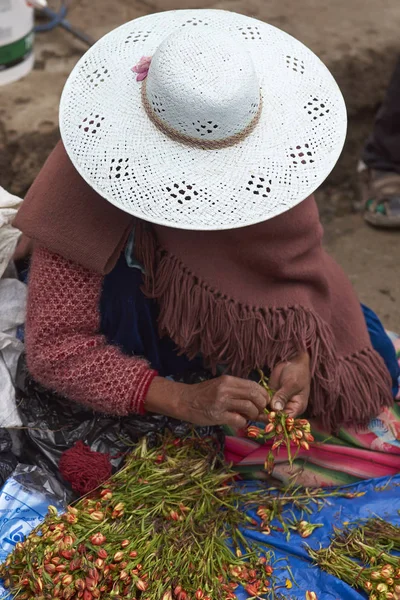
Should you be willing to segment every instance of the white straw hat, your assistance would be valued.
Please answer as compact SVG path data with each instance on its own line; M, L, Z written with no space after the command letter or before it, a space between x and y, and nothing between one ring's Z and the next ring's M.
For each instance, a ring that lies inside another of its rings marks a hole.
M79 61L66 83L60 106L60 129L65 148L78 172L99 194L124 211L153 223L187 229L212 230L242 227L269 219L291 208L306 198L324 181L340 156L346 133L346 109L340 90L327 68L309 49L287 34L274 27L246 16L219 10L183 10L155 14L137 19L118 28L101 39Z

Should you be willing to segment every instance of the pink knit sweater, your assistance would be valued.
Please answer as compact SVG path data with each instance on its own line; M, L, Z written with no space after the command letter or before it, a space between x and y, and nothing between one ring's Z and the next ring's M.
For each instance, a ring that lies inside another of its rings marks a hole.
M28 367L34 378L44 386L66 397L104 413L124 415L134 412L143 413L143 404L150 384L156 374L145 360L125 355L116 347L108 344L99 332L100 320L99 304L102 287L102 277L42 248L36 248L33 254L30 275L26 331L26 348Z

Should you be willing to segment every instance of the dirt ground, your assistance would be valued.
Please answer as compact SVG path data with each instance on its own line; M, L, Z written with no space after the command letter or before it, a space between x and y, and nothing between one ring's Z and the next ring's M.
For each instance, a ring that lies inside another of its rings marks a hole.
M400 331L400 281L396 246L400 232L383 232L369 229L352 209L356 196L355 172L360 149L372 125L374 113L382 98L394 63L400 51L400 0L142 0L71 0L68 17L71 22L96 39L123 22L155 11L180 8L221 8L249 14L282 28L307 44L324 60L335 76L344 94L349 114L349 132L343 155L329 179L317 196L326 231L326 246L349 275L362 301L378 311L386 326ZM59 29L36 36L36 61L34 71L26 78L14 84L0 88L0 185L19 195L25 193L59 136L57 123L58 103L63 84L73 66L85 50L85 46L68 33ZM50 2L50 7L57 8L57 2Z

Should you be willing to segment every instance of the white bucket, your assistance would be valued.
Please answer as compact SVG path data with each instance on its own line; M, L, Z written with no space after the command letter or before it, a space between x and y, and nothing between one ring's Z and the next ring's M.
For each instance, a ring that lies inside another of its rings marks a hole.
M0 0L0 85L2 85L18 80L30 72L34 64L33 45L34 10L30 4L25 0Z

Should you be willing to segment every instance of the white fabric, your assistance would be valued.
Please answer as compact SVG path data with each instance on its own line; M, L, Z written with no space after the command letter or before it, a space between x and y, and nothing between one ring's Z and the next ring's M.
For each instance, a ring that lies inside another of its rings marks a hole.
M20 426L21 422L17 412L16 405L14 383L19 356L23 350L23 343L16 338L17 327L24 323L26 306L26 285L14 277L14 271L10 263L20 234L21 233L10 225L22 201L0 187L0 427Z
M337 161L344 143L347 122L345 104L337 84L324 64L304 45L279 29L249 17L221 10L199 9L173 11L141 17L118 28L99 40L80 60L67 81L60 104L60 125L63 142L74 165L89 185L110 202L127 212L151 222L186 229L215 230L245 226L269 219L291 208L309 196L325 179ZM173 139L170 128L182 135L212 141L241 133L257 112L261 97L261 116L255 128L239 143L222 149L211 150ZM146 81L146 95L156 115L168 128L168 134L163 132L145 110L141 95L142 84L131 70L142 57L153 57Z
M14 228L11 224L16 215L18 209L22 202L22 200L16 196L12 195L0 186L0 279L4 275L6 268L7 268L15 250L20 234L18 230Z

